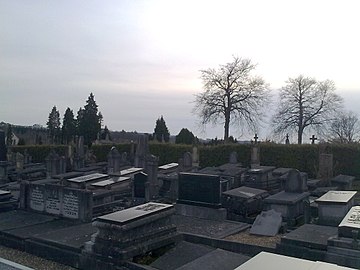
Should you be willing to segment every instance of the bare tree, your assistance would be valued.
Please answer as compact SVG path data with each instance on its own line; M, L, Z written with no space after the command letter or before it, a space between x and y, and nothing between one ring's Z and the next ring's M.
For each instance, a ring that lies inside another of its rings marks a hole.
M230 124L236 124L242 127L245 126L254 130L261 119L263 106L270 96L265 82L261 77L249 75L256 66L248 59L242 59L238 57L234 57L233 61L224 65L220 65L220 69L213 69L201 70L201 76L203 83L204 91L196 96L194 112L201 118L201 124L205 125L209 123L216 124L220 123L224 125L224 140L229 139L229 132Z
M313 78L305 77L301 75L296 78L289 78L286 85L280 89L280 101L276 112L272 120L274 128L274 132L278 134L288 132L290 133L296 130L298 139L298 144L302 144L302 138L304 131L306 128L318 130L328 122L332 120L335 112L342 106L342 98L335 93L335 87L333 82L329 80L321 81L317 81Z
M360 132L360 126L358 117L352 112L351 113L350 111L346 113L344 112L338 115L332 122L329 128L329 132L330 140L333 142L344 143L350 143L354 142L356 137Z

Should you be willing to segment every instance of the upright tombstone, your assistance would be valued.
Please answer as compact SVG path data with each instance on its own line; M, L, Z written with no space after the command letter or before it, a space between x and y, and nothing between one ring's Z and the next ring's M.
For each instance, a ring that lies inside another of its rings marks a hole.
M327 186L328 185L330 184L330 180L333 176L333 156L332 154L328 154L322 153L319 157L319 174L318 178L322 179L322 181L326 182Z
M120 171L121 157L120 153L118 151L115 146L113 146L107 156L108 162L108 173L116 173Z
M191 169L193 166L193 158L191 153L189 152L185 152L183 156L181 170L179 171L187 171L191 170Z
M49 177L53 177L55 175L62 174L66 172L66 161L64 157L61 157L52 149L49 154L45 159L46 163L47 176Z
M135 167L140 167L145 169L146 167L146 158L149 152L148 141L148 136L145 134L141 134L143 135L139 135L136 148L135 159Z
M306 178L302 176L300 172L298 170L292 169L287 174L287 178L285 184L285 192L301 193L307 191Z
M2 130L0 130L0 162L2 161L6 161L7 159L7 155L6 157L7 152L5 141L5 132Z
M20 171L23 170L24 166L24 155L22 155L22 154L18 152L17 154L16 152L16 171Z
M7 154L5 140L5 135L4 131L0 130L0 180L7 181L7 168L8 164L7 159Z
M199 155L197 146L194 146L192 150L192 166L195 167L199 166Z
M256 169L260 168L260 148L257 141L258 137L256 133L254 137L254 142L251 148L251 167L252 169Z
M232 164L237 164L238 162L238 155L236 151L234 151L230 153L229 159L229 163Z
M73 156L73 167L76 171L76 169L80 169L85 167L85 154L84 141L84 137L82 136L78 136L80 137L76 137L75 142L75 152Z
M146 198L147 201L149 201L157 197L158 197L160 186L158 179L158 166L159 158L153 155L148 155L147 157L146 168L146 172L148 176L149 190L149 198Z
M30 164L32 161L32 156L29 154L27 149L25 149L24 154L24 164Z

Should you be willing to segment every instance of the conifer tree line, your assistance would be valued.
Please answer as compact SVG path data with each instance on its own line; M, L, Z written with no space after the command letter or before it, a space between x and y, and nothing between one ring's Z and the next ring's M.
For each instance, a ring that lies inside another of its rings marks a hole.
M56 106L53 107L49 115L47 123L48 133L50 140L51 144L58 144L60 143L67 144L74 140L75 136L84 136L84 143L87 145L91 145L92 142L97 139L97 137L101 130L103 119L102 113L98 111L98 106L96 103L93 93L90 93L88 98L84 107L78 110L76 118L75 117L73 110L68 107L65 112L63 117L62 126L61 121L60 114ZM104 130L108 130L106 126Z

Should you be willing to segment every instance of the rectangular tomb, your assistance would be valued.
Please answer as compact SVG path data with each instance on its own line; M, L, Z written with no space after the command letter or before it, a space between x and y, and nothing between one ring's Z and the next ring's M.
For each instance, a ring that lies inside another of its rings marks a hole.
M171 217L175 211L172 205L151 202L141 205L99 217L92 223L99 231L93 236L91 241L85 244L85 248L90 255L92 254L99 258L106 259L111 257L113 262L120 262L145 253L154 249L174 243L174 238L176 235L176 228L172 221Z
M87 175L86 175L73 178L67 179L67 183L71 186L69 187L78 188L85 188L89 185L96 182L100 182L101 181L109 178L109 176L105 174L95 173Z
M354 198L357 192L355 191L336 191L332 190L334 191L329 191L325 194L319 198L315 200L318 205L319 220L318 223L322 225L330 225L337 226L342 220L347 213L354 204Z

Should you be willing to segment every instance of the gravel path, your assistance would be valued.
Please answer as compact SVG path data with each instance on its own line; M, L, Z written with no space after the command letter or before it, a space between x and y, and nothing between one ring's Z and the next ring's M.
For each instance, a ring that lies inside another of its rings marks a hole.
M249 233L250 229L246 229L248 230L239 233L228 236L224 239L228 240L249 244L266 247L275 248L277 243L280 243L282 235L280 234L277 235L272 237L270 236L262 236L252 235Z
M13 249L5 247L0 245L0 257L7 260L12 261L37 270L76 270L76 269L69 266L64 265L51 261L32 255L28 253Z

